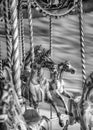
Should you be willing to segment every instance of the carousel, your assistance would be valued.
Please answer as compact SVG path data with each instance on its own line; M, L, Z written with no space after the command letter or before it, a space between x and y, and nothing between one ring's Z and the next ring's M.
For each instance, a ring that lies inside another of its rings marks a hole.
M53 130L53 126L52 124L55 119L54 119L51 112L55 111L58 124L62 130L69 130L69 126L73 126L75 123L79 123L81 130L93 130L93 70L86 78L85 55L84 33L83 24L83 5L82 0L0 0L2 21L3 19L5 28L6 50L6 58L3 58L2 54L2 42L0 42L0 130ZM70 62L66 60L61 62L57 64L52 58L53 32L53 20L56 19L58 20L64 17L70 15L79 14L79 23L80 51L82 72L82 91L80 96L76 96L72 93L65 90L63 77L64 71L73 75L75 74L76 70ZM33 22L33 9L41 13L42 17L47 17L49 20L49 49L44 48L41 44L39 45L34 45L34 41L33 39L34 35ZM25 35L24 30L24 8L26 9L29 26L29 49L26 53L26 44L24 39ZM40 108L40 104L42 105L45 101L50 107L50 117L47 117L47 114L42 114L42 110ZM62 105L62 112L56 103L55 98L59 99ZM44 75L44 67L49 71L49 75L48 80ZM67 101L65 101L65 96L66 98Z

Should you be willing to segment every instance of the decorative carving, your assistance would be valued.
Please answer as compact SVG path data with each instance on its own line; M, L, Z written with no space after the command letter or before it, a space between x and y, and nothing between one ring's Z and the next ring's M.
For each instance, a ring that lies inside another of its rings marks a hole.
M41 10L39 11L42 12L47 15L50 15L56 18L58 18L62 16L64 16L68 14L74 9L75 9L76 6L78 2L76 1L78 0L34 0L34 3L37 10Z

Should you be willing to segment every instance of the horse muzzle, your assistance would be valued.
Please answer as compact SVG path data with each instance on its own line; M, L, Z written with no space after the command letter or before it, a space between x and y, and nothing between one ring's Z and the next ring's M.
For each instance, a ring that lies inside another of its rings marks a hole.
M70 70L71 74L75 74L76 70L74 69L72 69Z
M5 122L6 121L8 117L7 114L1 114L0 117L0 123Z
M8 116L6 115L8 114L3 113L3 106L0 106L0 122L5 122L6 121Z

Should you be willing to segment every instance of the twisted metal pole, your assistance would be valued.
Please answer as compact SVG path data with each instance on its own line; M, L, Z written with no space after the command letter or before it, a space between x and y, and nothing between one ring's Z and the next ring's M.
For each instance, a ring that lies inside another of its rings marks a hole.
M2 78L2 52L1 49L2 51L1 45L1 41L0 43L0 78Z
M29 29L30 33L30 43L31 57L31 64L35 63L34 62L34 50L33 37L33 31L32 18L32 14L31 5L31 1L29 0L27 0L28 6L28 15L29 23L29 27L30 31Z
M8 1L6 0L3 1L3 5L4 9L3 7L4 11L4 15L5 25L6 39L7 53L8 65L10 69L11 67L11 54L12 50L11 50L10 37L10 31L9 22L8 9Z
M80 29L79 27L80 31L80 44L81 52L81 56L82 70L82 85L83 91L82 89L82 94L80 102L81 113L84 112L83 101L84 103L84 96L86 89L84 86L86 78L86 74L85 65L85 49L84 40L84 36L83 23L83 7L82 0L79 0L79 25Z
M23 59L22 54L22 45L21 38L22 40L21 35L21 27L20 16L19 17L19 25L18 23L19 27L19 47L20 59L20 63L22 66L22 57ZM20 14L20 13L19 12L19 14Z
M29 51L26 57L25 56L24 68L25 69L27 69L28 66L31 61L31 53Z
M50 54L51 56L52 44L52 18L53 17L49 16L49 24L50 36L50 48L49 46L50 50Z
M22 96L21 95L21 87L20 72L20 61L19 57L20 59L19 54L19 43L18 30L18 26L17 11L17 5L15 4L17 4L16 0L12 0L11 3L12 1L11 6L11 16L13 24L13 30L12 28L13 34L13 80L16 92L17 92L18 97Z
M79 23L80 37L80 41L81 55L82 69L82 87L84 84L86 79L86 75L85 64L85 49L84 40L84 36L83 23L83 7L82 0L79 0Z
M20 34L21 38L22 50L22 62L24 62L25 58L25 49L24 36L24 26L23 17L22 6L22 2L24 1L20 0L19 3L19 18L20 22L19 20L20 24Z
M53 17L49 16L49 25L50 37L49 36L50 40L49 38L50 42L50 46L49 47L50 51L50 55L51 57L52 44L52 18ZM52 120L52 105L50 103L50 119ZM51 123L50 129L52 130L52 121ZM51 75L50 73L50 77L51 79Z

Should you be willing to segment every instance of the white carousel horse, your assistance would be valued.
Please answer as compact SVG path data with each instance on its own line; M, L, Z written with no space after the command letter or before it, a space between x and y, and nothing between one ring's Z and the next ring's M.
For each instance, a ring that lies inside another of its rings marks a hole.
M72 119L68 121L68 123L64 128L63 130L68 130L68 126L71 125L72 125L76 122L78 122L80 124L81 128L81 130L92 130L93 126L93 71L88 77L85 82L83 91L81 96L79 97L74 98L76 99L71 99L71 101L69 101L71 106L70 111L69 110L70 114L72 112L74 116L73 117L73 121Z
M65 108L65 114L69 115L70 116L74 115L71 113L69 113L67 104L66 104L64 99L63 96L64 96L68 98L72 98L73 96L72 94L67 92L64 88L64 82L62 77L64 72L68 72L73 74L75 73L75 69L70 63L66 61L59 64L55 64L51 59L49 62L47 62L45 66L47 67L45 68L48 68L50 72L51 77L51 81L49 83L49 89L52 94L57 98L60 99L61 103L60 105L63 105L63 108Z

